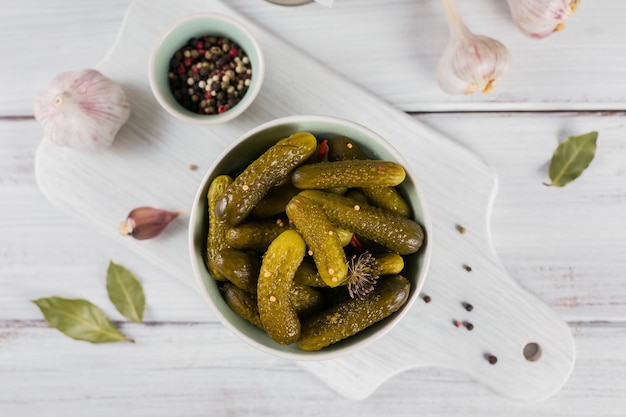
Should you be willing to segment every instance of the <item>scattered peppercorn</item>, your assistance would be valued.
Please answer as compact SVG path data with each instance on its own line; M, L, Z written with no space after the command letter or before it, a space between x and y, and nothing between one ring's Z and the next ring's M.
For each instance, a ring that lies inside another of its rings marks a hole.
M488 362L493 365L497 363L498 360L496 356L492 355L489 355L488 358Z
M468 303L464 303L464 308L469 312L471 312L473 309L473 305Z
M427 295L426 294L423 298L423 301L426 303L430 303L431 301L431 297Z
M467 230L466 229L466 228L460 225L457 225L457 230L458 230L460 234L465 234Z
M462 323L460 321L456 320L454 322L453 320L453 325L454 323L455 327L460 328L462 327Z
M192 38L174 54L170 61L168 76L170 88L175 98L184 108L198 114L209 115L224 113L236 105L246 93L251 83L252 69L249 57L239 45L228 38L215 36L203 36L196 38Z
M468 331L469 331L473 330L474 326L473 324L469 322L465 322L464 324Z
M472 269L469 265L465 265L463 266L466 271L471 272L472 270Z

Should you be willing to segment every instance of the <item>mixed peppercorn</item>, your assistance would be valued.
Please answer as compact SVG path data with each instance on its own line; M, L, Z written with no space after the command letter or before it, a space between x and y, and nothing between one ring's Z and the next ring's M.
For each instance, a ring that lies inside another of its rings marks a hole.
M252 69L249 58L241 47L229 38L216 36L193 37L176 52L170 61L168 76L170 88L176 100L185 108L195 113L206 115L220 114L234 107L245 95L251 83Z

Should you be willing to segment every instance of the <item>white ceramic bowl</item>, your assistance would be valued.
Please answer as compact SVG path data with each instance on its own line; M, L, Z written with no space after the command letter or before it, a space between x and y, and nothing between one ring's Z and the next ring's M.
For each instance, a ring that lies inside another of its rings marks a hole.
M265 72L265 62L261 47L251 32L243 25L237 21L227 16L215 13L198 13L183 18L173 23L158 39L151 54L149 66L149 79L151 88L155 97L162 107L175 117L190 123L202 125L212 125L222 123L233 119L245 111L252 103L258 94L262 86ZM197 114L183 107L175 98L170 89L168 80L169 64L174 54L192 38L205 35L220 36L229 38L238 44L245 52L250 60L252 70L251 83L246 93L237 104L223 113L207 115Z
M332 358L348 354L369 344L382 336L401 320L416 299L425 279L430 259L431 247L428 238L431 228L431 222L423 195L410 168L399 152L380 136L366 128L353 122L333 117L302 115L282 118L265 123L243 135L219 156L202 180L191 211L189 230L189 239L192 267L202 293L221 322L244 341L266 352L282 357L300 360L319 360ZM284 346L275 342L264 332L240 317L230 309L223 299L218 283L210 274L205 264L206 244L208 224L207 193L211 181L220 174L228 174L233 176L280 139L298 131L307 131L315 135L319 141L341 135L352 138L370 158L395 161L403 165L407 174L406 179L398 188L412 208L412 218L423 226L427 238L423 246L417 253L405 257L405 268L402 274L411 281L411 290L408 301L398 312L354 336L315 352L300 350L295 344Z

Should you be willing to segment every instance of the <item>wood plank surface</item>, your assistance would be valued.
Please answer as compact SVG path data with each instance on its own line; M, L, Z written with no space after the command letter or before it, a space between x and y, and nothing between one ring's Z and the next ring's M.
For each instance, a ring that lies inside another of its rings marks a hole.
M224 0L232 7L339 73L349 75L351 80L398 107L408 111L472 110L539 110L543 109L610 110L622 109L626 101L626 45L622 40L626 3L609 0L584 1L568 23L565 30L540 41L524 37L514 25L505 1L482 0L473 2L456 2L466 22L473 31L496 38L508 46L512 55L512 67L495 91L489 95L449 96L440 91L435 81L435 67L448 39L448 30L439 0L339 0L331 9L312 3L297 7L283 7L261 0ZM3 56L20 56L19 62L7 59L0 61L0 114L20 115L32 113L33 96L58 72L95 66L112 46L130 0L117 0L106 2L79 2L75 0L61 0L49 3L38 0L23 0L10 3L1 12L0 36ZM47 26L47 22L54 22L54 27Z
M343 399L298 365L263 354L240 342L221 325L198 293L118 244L51 206L38 190L33 171L35 152L42 134L31 116L33 97L58 72L97 65L113 44L130 0L99 2L25 0L0 4L0 144L0 416L252 416L416 416L623 416L626 408L626 256L625 115L626 45L623 26L626 3L607 0L583 1L565 31L543 41L526 40L512 25L505 1L456 2L471 29L500 39L513 51L513 67L493 95L468 97L443 96L434 83L434 67L448 37L439 0L336 0L332 10L314 4L286 9L261 0L230 0L225 3L400 109L431 112L414 114L417 119L471 149L498 172L500 184L493 211L491 228L495 249L508 272L568 321L576 342L577 360L572 376L562 390L548 401L523 405L510 402L466 376L445 369L425 368L403 372L382 385L370 398L356 402ZM136 344L97 345L71 340L47 326L31 299L52 295L86 298L100 306ZM583 176L563 189L544 187L549 159L559 140L591 130L599 131L597 156ZM143 283L148 302L144 324L129 324L116 312L105 294L105 272L110 259L131 268ZM450 110L477 110L482 112L436 113Z
M568 319L576 340L578 360L571 379L554 399L522 407L501 398L465 376L439 369L412 370L390 379L368 399L354 403L335 397L327 387L293 364L264 355L242 344L218 322L198 294L108 239L57 211L37 192L31 165L39 129L34 121L0 122L0 181L0 257L0 363L5 377L0 378L0 409L11 415L34 415L48 409L48 415L75 414L94 405L103 416L123 409L131 415L170 415L173 405L184 415L200 415L210 409L217 415L291 415L301 409L300 415L321 415L338 411L346 415L376 415L388 409L395 415L412 415L418 410L427 410L429 415L529 415L618 416L623 408L626 333L623 318L624 281L620 254L625 252L622 233L606 234L607 210L618 212L625 203L622 195L602 186L619 174L623 152L621 114L538 114L419 115L418 119L461 141L499 170L501 183L493 215L493 234L505 267L524 285ZM46 326L31 299L50 295L88 298L103 308L137 344L95 346L71 340ZM600 130L598 158L581 178L563 190L542 187L546 159L561 132L589 128ZM144 325L125 324L105 296L104 272L110 258L134 270L145 286L149 303ZM590 247L603 247L609 251L596 251L593 257L581 256L585 246L559 238L560 231L580 224L580 218L586 218L582 234ZM522 152L501 138L512 124L528 149L545 148L543 152ZM524 225L510 219L523 203L528 211L536 206L537 216ZM560 211L548 214L542 205L557 198L563 198ZM583 297L584 303L561 303L563 297ZM575 276L564 275L558 264L579 272ZM504 237L506 230L519 239ZM280 402L290 392L293 399ZM553 228L536 238L545 227ZM545 225L533 224L545 217ZM610 219L623 222L623 216ZM604 205L594 203L604 198Z
M236 340L223 326L211 322L123 324L121 330L135 338L137 343L96 346L67 339L38 321L17 323L2 321L0 345L0 410L6 416L112 416L221 416L225 417L316 416L413 416L417 414L431 416L463 416L621 417L626 406L626 362L623 352L626 330L623 326L572 324L578 349L578 360L573 375L563 389L551 399L533 404L520 405L496 395L482 385L454 372L442 369L426 368L405 372L387 382L369 398L356 402L343 399L293 363L266 355Z

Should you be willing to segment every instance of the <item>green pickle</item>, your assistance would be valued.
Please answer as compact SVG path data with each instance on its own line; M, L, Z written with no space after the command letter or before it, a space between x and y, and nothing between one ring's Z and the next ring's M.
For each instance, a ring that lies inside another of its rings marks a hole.
M251 216L260 219L268 218L279 214L284 213L286 205L291 198L299 193L301 190L295 187L291 181L289 177L287 183L272 188L262 200L258 202L251 212Z
M377 268L377 272L379 276L388 275L399 274L404 268L404 261L403 257L395 253L383 253L381 254L374 255L375 259L375 263Z
M324 281L320 276L316 266L314 262L309 259L305 259L296 271L294 278L294 282L300 284L305 285L311 287L326 287L327 285Z
M342 244L334 226L332 226L319 205L304 197L298 195L290 200L286 209L287 216L293 223L304 239L310 250L321 277L328 286L335 287L341 284L347 278L348 268L345 254Z
M350 160L359 159L370 159L352 139L344 136L338 136L328 141L328 157L330 161Z
M300 323L298 315L291 302L291 291L295 272L302 261L306 250L306 244L300 235L295 230L287 230L279 235L270 245L263 258L258 280L257 293L258 307L261 321L270 338L283 345L291 344L298 340L300 333Z
M292 183L299 189L324 189L342 187L353 187L394 186L403 182L406 176L404 168L396 162L375 160L344 160L346 161L325 162L303 165L295 169L292 176Z
M263 329L257 305L257 301L255 295L241 289L229 282L225 282L222 287L223 296L228 306L239 316L261 329Z
M410 291L410 282L399 274L379 279L373 291L368 294L362 299L347 299L334 306L317 313L302 323L300 338L297 343L299 348L308 351L316 351L354 335L399 310L407 301Z
M251 250L261 252L265 252L273 240L283 232L291 227L286 220L267 220L246 221L236 226L230 227L226 230L226 242L233 248L244 250Z
M215 260L218 253L229 246L226 242L226 230L228 226L223 222L219 221L214 214L215 204L217 200L233 181L231 177L227 175L219 175L210 184L207 194L209 221L207 240L207 248L206 252L207 258L207 264L209 271L214 278L221 281L226 279L217 269L215 265Z
M373 206L360 206L356 201L349 198L315 190L305 190L298 195L312 200L319 204L330 221L337 226L354 231L354 233L376 242L401 255L407 255L417 252L423 244L424 238L424 232L421 226L412 220Z
M301 164L315 152L317 144L317 140L312 134L304 132L298 132L279 141L244 169L216 202L215 207L215 215L220 221L224 221L231 225L235 225L241 223L270 190L285 179L294 168Z
M324 300L322 294L314 288L298 283L294 281L290 293L291 303L298 316L307 316L317 312L324 307Z
M410 217L411 212L408 204L400 194L396 188L392 187L363 187L358 189L365 195L369 202L373 205L392 212L406 218Z
M371 204L387 210L391 211L404 217L410 217L410 207L406 200L401 196L397 189L388 186L382 187L378 186L376 187L364 187L357 189L363 193ZM334 161L342 160L369 159L356 143L349 138L342 136L329 140L329 160Z
M218 272L237 287L250 293L256 293L258 277L261 264L261 260L256 256L246 252L230 248L226 248L217 254L215 260L215 266Z

